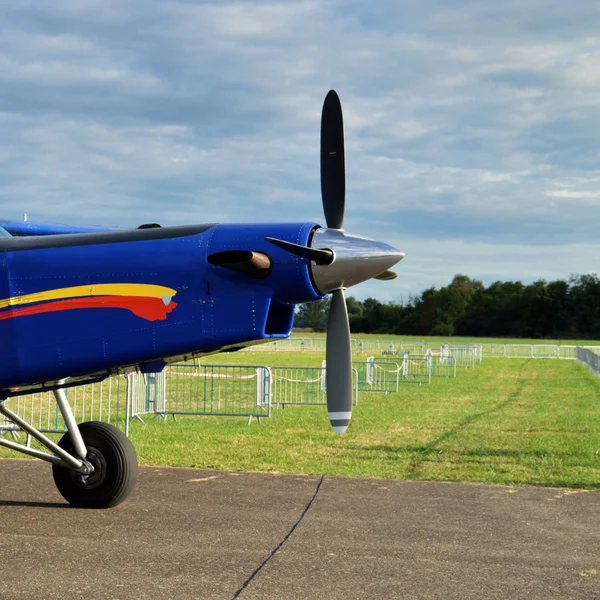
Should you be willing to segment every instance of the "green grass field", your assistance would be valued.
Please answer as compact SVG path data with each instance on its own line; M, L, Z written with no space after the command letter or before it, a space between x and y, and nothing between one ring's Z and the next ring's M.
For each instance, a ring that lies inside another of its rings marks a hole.
M419 479L600 488L600 379L576 361L517 359L489 359L472 369L459 370L457 379L435 379L431 385L402 385L399 394L361 393L350 428L343 436L336 435L329 427L325 406L289 406L273 411L273 417L248 426L243 418L213 417L184 417L174 421L147 420L146 424L132 423L131 435L142 463L222 469L406 479ZM320 361L314 355L237 353L203 360L212 363L283 365L318 365Z
M430 385L402 385L399 393L386 394L361 392L351 425L345 435L338 436L330 429L325 406L288 406L273 410L272 418L248 425L244 417L179 417L177 421L146 418L145 423L131 422L130 436L137 450L140 464L305 474L322 474L361 477L479 482L515 485L529 484L589 488L600 488L600 378L575 361L562 360L506 359L489 358L472 369L459 369L456 379L434 379ZM319 366L322 356L308 354L239 352L206 357L201 361L206 364L237 364ZM0 456L20 456L0 447Z

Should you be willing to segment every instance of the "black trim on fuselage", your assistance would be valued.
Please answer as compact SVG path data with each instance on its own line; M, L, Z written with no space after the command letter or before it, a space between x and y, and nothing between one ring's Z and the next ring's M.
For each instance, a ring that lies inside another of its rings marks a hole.
M203 233L217 224L210 224L190 225L143 229L121 230L102 232L51 235L22 237L0 238L0 251L15 251L65 247L141 241L182 237Z

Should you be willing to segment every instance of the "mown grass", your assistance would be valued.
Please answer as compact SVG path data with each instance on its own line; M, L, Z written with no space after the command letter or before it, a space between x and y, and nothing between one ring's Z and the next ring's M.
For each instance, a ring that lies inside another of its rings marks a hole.
M600 488L600 379L577 362L523 359L489 359L474 369L460 370L456 379L436 379L429 386L404 385L398 394L361 393L350 428L343 436L336 435L329 426L325 407L291 406L274 410L272 418L248 426L243 418L211 417L184 417L174 421L147 420L145 424L132 423L131 436L142 463L234 470L336 475L398 479L415 479ZM316 357L308 355L238 353L230 356L219 356L219 362L276 365L317 365Z
M145 423L131 422L130 434L141 464L303 474L317 474L398 479L458 481L519 485L527 484L589 488L600 488L600 378L574 360L488 359L472 369L459 369L456 379L434 379L430 385L401 385L400 392L389 394L361 392L351 425L346 434L339 436L330 429L325 406L288 406L273 410L272 418L248 425L244 417L178 417L177 421L146 418ZM251 364L273 366L320 366L322 356L310 354L240 352L206 357L202 362L208 364ZM0 447L0 456L18 456Z

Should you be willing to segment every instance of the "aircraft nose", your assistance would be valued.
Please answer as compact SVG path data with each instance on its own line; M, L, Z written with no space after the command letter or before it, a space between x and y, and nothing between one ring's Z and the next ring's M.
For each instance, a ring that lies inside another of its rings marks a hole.
M333 251L334 257L330 264L319 264L311 263L313 280L319 292L326 293L336 289L351 287L383 273L402 259L405 254L387 244L359 236L348 234L339 229L316 229L312 239L311 248L326 249Z

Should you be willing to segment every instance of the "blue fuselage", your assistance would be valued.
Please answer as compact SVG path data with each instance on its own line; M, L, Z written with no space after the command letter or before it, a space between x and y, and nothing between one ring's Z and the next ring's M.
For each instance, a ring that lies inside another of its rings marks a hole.
M264 241L267 235L306 246L316 223L297 224L207 225L0 239L0 393L8 394L10 389L41 387L68 378L80 378L96 373L100 375L131 366L153 371L175 357L199 355L273 338L287 337L291 333L295 304L320 298L312 282L308 262ZM271 270L264 279L255 279L244 273L208 263L208 256L232 250L264 253L270 258Z

